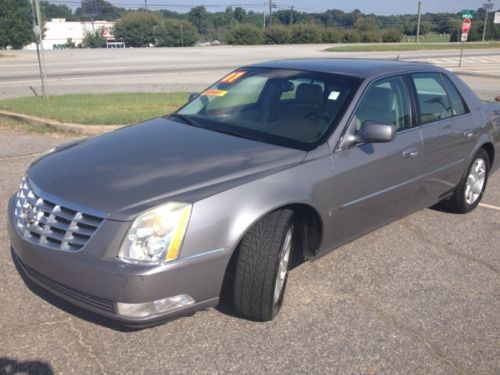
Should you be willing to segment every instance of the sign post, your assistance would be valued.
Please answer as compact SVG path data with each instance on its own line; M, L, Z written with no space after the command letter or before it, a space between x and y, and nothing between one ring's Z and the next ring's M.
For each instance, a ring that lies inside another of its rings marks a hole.
M461 48L459 62L459 67L461 67L463 53L465 40L466 42L468 38L468 34L471 28L472 18L475 12L471 11L462 11L462 15L464 19L463 22L461 29L462 33L461 36ZM464 17L467 16L469 17Z

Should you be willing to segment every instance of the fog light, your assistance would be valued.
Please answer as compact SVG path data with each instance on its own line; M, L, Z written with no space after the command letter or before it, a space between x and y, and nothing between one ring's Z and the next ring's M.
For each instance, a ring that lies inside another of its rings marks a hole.
M186 294L182 294L175 296L150 302L134 304L124 303L118 302L116 305L116 310L119 315L136 318L144 318L162 314L172 310L191 305L195 302L193 298Z

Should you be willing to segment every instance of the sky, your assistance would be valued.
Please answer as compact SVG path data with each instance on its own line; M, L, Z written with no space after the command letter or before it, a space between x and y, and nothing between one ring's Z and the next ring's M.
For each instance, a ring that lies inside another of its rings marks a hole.
M359 9L364 13L374 13L380 15L403 14L416 14L418 0L316 0L272 0L280 9L287 8L293 5L297 10L313 12L317 11L321 12L327 9L340 9L346 11L351 11L355 9ZM230 5L235 6L242 6L247 9L261 12L268 0L146 0L150 9L158 9L158 5L162 5L166 4L165 8L178 11L188 11L190 7L202 4L206 6L209 11L219 11ZM422 13L430 12L434 13L441 12L458 12L463 9L476 9L482 6L487 0L422 0ZM118 6L136 8L143 4L145 0L108 0L112 3ZM495 10L500 7L500 0L493 0Z

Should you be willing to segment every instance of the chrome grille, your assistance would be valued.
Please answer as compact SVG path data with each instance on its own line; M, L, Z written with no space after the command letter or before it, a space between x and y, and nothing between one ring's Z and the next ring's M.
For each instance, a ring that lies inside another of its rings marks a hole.
M73 210L37 196L30 186L27 179L23 178L18 192L16 198L16 204L14 213L16 225L18 231L22 237L43 246L66 251L77 251L81 249L92 236L104 219L78 211Z

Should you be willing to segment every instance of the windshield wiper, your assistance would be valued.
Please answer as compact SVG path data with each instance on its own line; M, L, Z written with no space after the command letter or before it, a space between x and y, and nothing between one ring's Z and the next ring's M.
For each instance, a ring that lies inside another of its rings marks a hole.
M174 118L179 119L185 123L192 126L200 127L200 125L192 120L189 116L183 115L178 113L174 113L167 116L170 118Z

